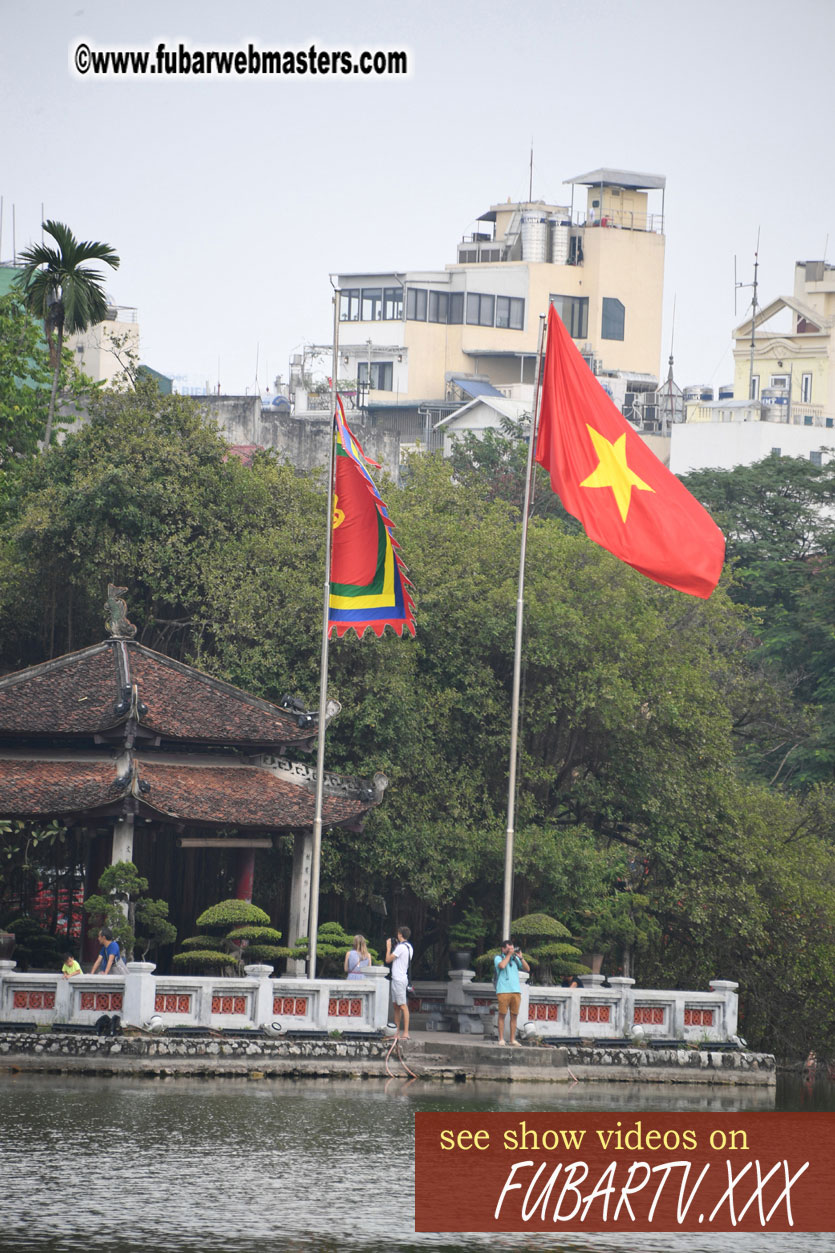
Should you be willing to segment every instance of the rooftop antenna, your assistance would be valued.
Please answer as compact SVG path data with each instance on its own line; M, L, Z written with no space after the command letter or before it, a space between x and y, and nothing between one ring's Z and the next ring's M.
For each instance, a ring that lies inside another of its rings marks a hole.
M533 167L533 157L534 153L533 146L533 137L531 141L530 158L529 183L529 203L532 203L532 189Z
M667 434L667 419L672 424L674 417L673 382L674 348L674 339L676 304L676 294L674 293L671 334L671 341L667 382L668 396L668 405L666 409L662 406L662 436Z
M3 215L3 198L4 197L0 196L0 262L2 262L2 237Z
M734 277L735 283L734 302L734 317L737 313L736 292L739 288L752 287L751 341L750 346L749 380L749 400L754 400L753 391L755 340L755 329L757 309L758 269L758 255L760 239L760 227L758 227L757 244L754 256L753 282L748 284L737 281L736 255L734 259Z

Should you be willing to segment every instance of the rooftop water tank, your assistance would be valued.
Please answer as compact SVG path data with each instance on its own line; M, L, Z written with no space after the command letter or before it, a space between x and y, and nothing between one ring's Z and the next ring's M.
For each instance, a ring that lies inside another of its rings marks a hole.
M521 222L522 259L534 263L543 263L547 261L548 223L546 216L542 212L528 211L521 214Z
M549 219L551 245L550 246L550 261L554 264L564 265L568 263L570 238L570 223L555 216Z

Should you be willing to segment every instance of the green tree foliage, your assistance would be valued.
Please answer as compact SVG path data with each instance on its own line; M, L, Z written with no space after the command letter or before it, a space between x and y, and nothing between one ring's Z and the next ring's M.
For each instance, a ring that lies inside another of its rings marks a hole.
M89 261L101 260L114 269L118 268L120 260L112 247L104 243L78 240L66 225L51 220L43 223L43 229L54 241L55 247L41 243L22 250L19 255L25 266L16 283L28 311L43 321L53 375L47 418L45 444L49 447L61 372L64 333L82 332L105 319L107 311L102 274L88 266Z
M805 708L805 718L783 719L785 734L775 734L773 748L761 764L765 775L798 785L835 778L835 652L831 628L835 606L835 461L819 466L799 458L772 456L754 465L726 471L703 470L686 476L686 485L708 507L728 538L728 556L735 570L730 596L756 611L751 626L759 646L756 659L772 690L788 687Z
M95 937L101 927L109 927L118 943L124 960L131 960L135 949L139 950L142 962L146 960L149 952L163 945L173 944L176 939L176 928L168 919L168 904L164 900L147 898L143 895L149 888L148 880L139 874L136 866L130 862L118 862L106 868L99 879L99 893L88 896L83 905L91 920L90 936Z
M756 580L744 564L756 508L746 523L728 524L736 573L705 603L657 586L620 563L552 515L533 518L529 544L514 894L517 911L559 918L573 944L606 938L611 974L629 949L635 978L646 986L701 986L720 974L740 981L749 1041L789 1052L831 1040L835 945L827 920L835 916L835 801L829 784L783 792L796 742L811 746L824 710L828 570L826 513ZM101 607L108 581L129 587L129 609L142 641L269 698L291 691L314 704L318 683L325 509L321 482L262 454L245 470L192 401L144 390L95 398L90 425L17 475L0 541L0 649L6 670L102 639ZM475 906L483 917L482 943L498 940L503 869L508 740L519 544L519 503L489 488L489 474L426 457L413 460L402 486L382 485L417 597L418 636L332 640L328 688L345 708L328 732L327 767L365 776L382 769L391 783L362 833L335 828L323 839L322 888L331 918L373 934L380 898L414 933L417 972L444 972L450 931ZM234 969L228 931L270 921L230 918L184 943L178 969L199 956ZM802 657L769 645L770 579L783 590L773 598L812 644ZM273 881L288 869L281 846L264 860ZM821 666L808 700L794 672ZM804 608L818 625L805 630ZM784 529L775 511L773 539Z
M25 309L21 300L12 293L0 299L0 502L3 497L3 480L17 459L34 453L46 427L51 382L53 373L41 329Z

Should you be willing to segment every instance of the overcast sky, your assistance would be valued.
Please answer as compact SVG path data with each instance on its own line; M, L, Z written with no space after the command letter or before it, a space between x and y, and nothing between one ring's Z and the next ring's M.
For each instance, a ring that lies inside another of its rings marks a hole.
M272 381L302 344L331 338L330 272L444 267L479 214L497 200L526 198L533 140L533 197L567 204L566 179L604 165L667 175L664 372L675 310L676 377L681 384L732 380L730 334L751 300L742 290L734 319L734 255L747 282L760 229L760 303L791 290L794 261L835 254L835 166L831 150L834 0L595 0L459 3L449 0L282 3L271 0L142 0L0 0L0 194L3 198L2 261L12 257L12 205L18 249L40 238L40 208L82 237L110 242L122 258L107 287L118 304L138 307L143 361L163 372L242 394ZM70 57L81 39L100 49L186 44L193 50L258 44L262 49L406 49L410 77L98 78L73 74Z

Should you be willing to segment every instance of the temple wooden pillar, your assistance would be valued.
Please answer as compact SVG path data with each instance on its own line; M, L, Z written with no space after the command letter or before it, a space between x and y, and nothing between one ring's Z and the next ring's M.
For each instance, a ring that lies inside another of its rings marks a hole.
M313 831L297 832L294 838L294 845L287 944L292 947L299 938L307 937L309 921L310 898L313 852ZM307 969L305 961L287 960L287 974L305 975Z
M236 898L251 903L253 894L255 859L255 847L238 848L235 855L236 867Z

